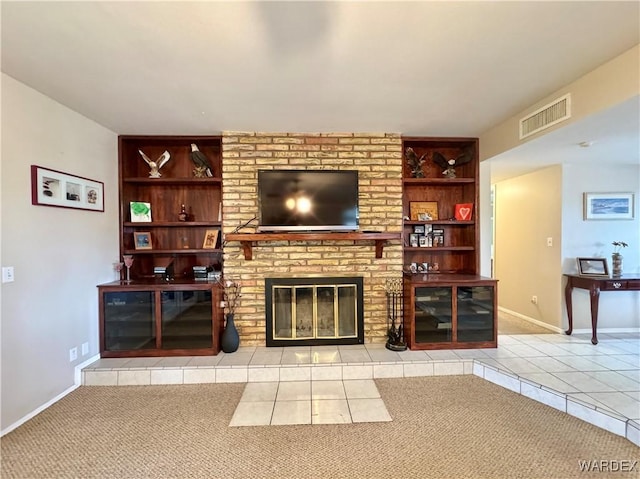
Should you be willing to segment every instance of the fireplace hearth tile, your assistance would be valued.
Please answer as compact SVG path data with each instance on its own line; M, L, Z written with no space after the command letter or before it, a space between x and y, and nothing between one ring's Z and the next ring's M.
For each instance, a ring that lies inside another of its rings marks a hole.
M340 354L337 349L335 350L317 350L311 352L311 362L315 364L336 363L340 363L341 361Z
M277 393L276 401L294 401L311 400L311 381L303 381L299 382L284 382L280 383Z
M257 382L255 383L247 383L240 400L242 402L271 401L275 400L278 389L278 383L268 382Z
M277 382L280 380L279 367L257 367L248 367L248 382Z
M370 399L348 399L348 403L353 423L374 422L386 422L393 421L382 399L378 398L372 398Z
M309 349L306 351L287 351L283 352L281 360L281 364L311 364L311 353Z
M374 381L371 379L369 380L344 380L343 383L347 399L373 399L381 397Z
M249 364L252 365L277 365L281 364L282 356L283 355L282 351L266 352L260 351L256 351L253 355Z
M315 381L318 380L343 380L342 366L317 366L311 368L311 379Z
M373 365L346 365L342 367L343 371L343 379L346 380L369 379L373 379Z
M280 381L284 382L295 381L311 381L311 367L301 366L303 367L284 367L280 368Z
M345 399L335 399L331 400L314 400L311 402L312 414L312 424L347 424L352 423L351 416L347 400Z
M229 426L265 426L270 424L275 402L271 401L265 401L245 402L241 401L238 405L230 422Z
M253 353L243 353L237 352L232 354L228 354L222 353L224 355L218 364L220 366L232 366L236 365L243 366L248 366L252 358Z
M366 362L370 362L372 358L366 350L359 349L359 350L352 349L352 350L347 349L343 350L341 348L340 353L341 360L343 363Z
M276 401L271 421L271 425L306 425L311 424L311 401L307 400L296 400L292 401Z
M345 399L346 397L344 383L340 380L333 381L312 381L311 388L312 400Z

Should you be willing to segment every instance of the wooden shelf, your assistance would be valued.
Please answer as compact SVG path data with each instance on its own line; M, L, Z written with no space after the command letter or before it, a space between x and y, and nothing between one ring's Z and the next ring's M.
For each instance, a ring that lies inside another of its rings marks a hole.
M475 220L464 221L466 220L457 220L453 219L453 220L448 219L446 220L431 220L427 221L411 220L405 220L404 223L406 225L422 225L426 224L439 225L455 225L464 226L475 225Z
M179 221L171 222L154 221L152 222L123 222L123 226L128 227L144 228L163 227L186 227L201 226L206 227L213 226L211 227L221 226L221 221L205 221L177 222Z
M450 246L448 247L404 247L405 251L433 252L438 252L438 251L442 252L446 251L450 252L461 251L474 251L476 247L472 246Z
M163 177L159 178L139 177L131 177L122 179L124 183L141 184L156 184L168 185L191 184L220 184L222 180L218 177L194 178L196 177L179 178Z
M192 248L189 249L186 248L182 249L152 249L146 250L142 249L134 250L124 250L124 254L151 254L155 255L172 254L203 254L222 253L222 249L204 249L200 248L196 249Z
M253 244L257 242L292 241L340 241L344 240L355 241L375 241L376 258L381 258L384 245L390 240L398 240L402 237L400 233L374 233L340 232L338 233L254 233L228 234L224 237L226 241L239 241L243 249L246 260L252 260L252 254Z
M440 185L471 184L475 183L475 178L404 178L402 182L406 185Z

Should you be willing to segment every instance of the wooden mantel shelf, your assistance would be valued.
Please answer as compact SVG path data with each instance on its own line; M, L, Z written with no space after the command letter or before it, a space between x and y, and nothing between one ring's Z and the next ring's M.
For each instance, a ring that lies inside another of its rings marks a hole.
M375 241L375 258L381 258L384 245L390 240L401 239L401 233L386 233L370 232L366 233L356 232L328 232L326 233L244 233L228 234L224 237L226 241L239 241L242 246L246 260L252 260L252 254L253 244L257 242L290 241L339 241L343 240L358 241Z

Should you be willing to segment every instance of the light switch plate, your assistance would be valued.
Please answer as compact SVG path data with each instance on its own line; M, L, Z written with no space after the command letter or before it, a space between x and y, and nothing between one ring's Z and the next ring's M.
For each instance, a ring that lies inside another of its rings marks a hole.
M14 282L14 267L2 267L2 283L5 283Z

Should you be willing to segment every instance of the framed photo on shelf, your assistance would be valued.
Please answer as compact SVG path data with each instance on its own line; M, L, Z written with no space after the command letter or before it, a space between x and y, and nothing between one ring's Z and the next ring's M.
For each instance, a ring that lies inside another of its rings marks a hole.
M438 219L438 203L434 201L428 201L424 202L409 202L410 216L410 220L415 221L429 221Z
M473 207L473 203L464 203L460 204L455 204L455 219L459 221L469 221L472 219Z
M419 235L414 233L413 233L409 235L409 246L412 247L418 247L419 245Z
M218 240L219 230L215 229L209 229L205 232L202 249L215 249L217 245Z
M425 234L425 225L414 225L413 230L414 233L417 234Z
M444 229L438 229L434 228L432 231L432 239L433 237L432 246L435 247L443 247L444 245Z
M130 206L131 222L151 222L151 204L146 202L130 202Z
M630 220L634 218L634 194L629 192L619 193L590 193L584 192L584 220L613 220L617 219Z
M419 239L419 247L427 247L428 245L427 237L425 236L419 236L418 241Z
M608 266L606 258L584 258L578 257L577 260L578 267L578 271L580 275L589 276L609 276Z
M86 178L50 169L35 165L31 165L32 204L36 205L80 209L104 212L104 183L99 181Z
M134 232L134 245L136 250L148 250L152 249L152 241L150 232Z

